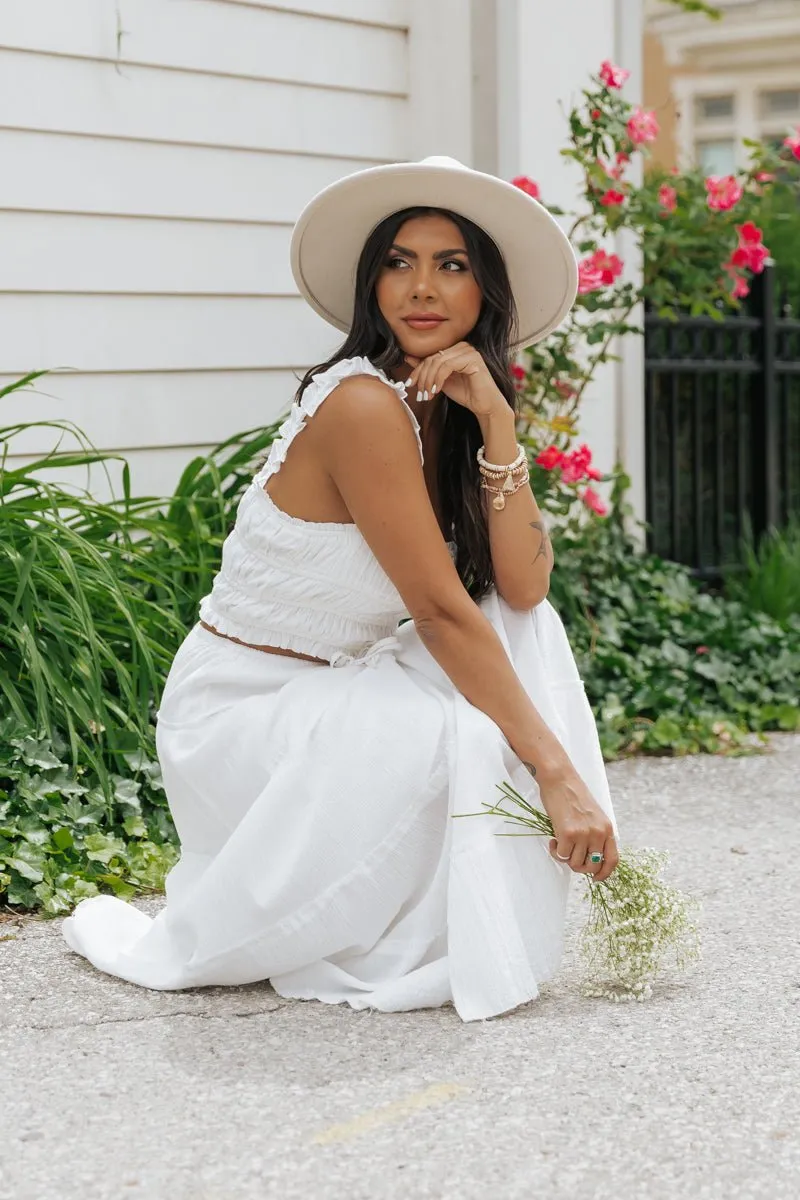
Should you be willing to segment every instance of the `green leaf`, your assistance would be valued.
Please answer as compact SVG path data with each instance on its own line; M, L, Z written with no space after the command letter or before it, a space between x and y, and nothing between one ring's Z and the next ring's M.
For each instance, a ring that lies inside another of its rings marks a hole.
M38 867L26 861L20 857L12 857L7 860L7 865L12 868L25 879L38 883L42 881L43 877L43 871Z

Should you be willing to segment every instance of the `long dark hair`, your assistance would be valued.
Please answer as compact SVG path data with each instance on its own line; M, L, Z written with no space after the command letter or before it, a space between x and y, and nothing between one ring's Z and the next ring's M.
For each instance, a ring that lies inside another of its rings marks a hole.
M504 260L495 242L482 229L463 216L447 210L421 206L401 210L384 219L368 236L357 264L353 322L344 343L329 360L311 368L302 379L294 400L298 402L315 375L344 359L363 356L387 374L404 362L404 353L380 311L374 289L398 230L406 221L420 216L441 215L452 221L461 231L475 278L483 295L478 321L466 339L480 352L501 394L516 413L516 392L510 371L511 359L510 347L516 331L516 311ZM437 475L438 490L446 527L452 529L457 546L456 568L466 589L476 602L486 595L495 581L475 455L482 441L479 423L471 411L449 400L444 393L440 402L446 406Z

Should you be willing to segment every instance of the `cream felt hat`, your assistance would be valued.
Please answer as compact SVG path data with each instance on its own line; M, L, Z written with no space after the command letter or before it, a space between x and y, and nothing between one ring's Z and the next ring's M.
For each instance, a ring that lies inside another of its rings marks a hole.
M316 195L303 210L294 227L290 250L292 273L302 295L319 315L341 331L348 331L352 319L357 263L367 237L384 218L405 208L419 205L447 209L472 220L494 240L504 258L518 313L518 333L515 351L542 339L562 322L575 300L578 280L577 262L569 240L549 211L521 189L496 177L472 169L449 157L431 156L419 162L397 163L366 169L340 179Z

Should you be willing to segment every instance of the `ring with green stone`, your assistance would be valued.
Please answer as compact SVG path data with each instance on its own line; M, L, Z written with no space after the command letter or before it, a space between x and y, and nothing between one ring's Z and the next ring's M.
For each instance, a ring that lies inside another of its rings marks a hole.
M589 856L589 861L595 864L600 863L604 860L604 855L599 852L592 852Z

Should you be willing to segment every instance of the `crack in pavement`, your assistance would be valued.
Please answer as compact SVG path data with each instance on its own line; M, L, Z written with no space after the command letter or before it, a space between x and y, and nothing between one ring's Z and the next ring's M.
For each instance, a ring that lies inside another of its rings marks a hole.
M147 1022L170 1019L174 1017L191 1017L197 1019L218 1021L233 1018L248 1018L278 1011L286 1006L279 1003L268 1008L237 1012L218 1013L178 1010L169 1013L149 1014L130 1017L106 1018L95 1020L81 1020L73 1022L41 1024L19 1023L5 1026L6 1030L13 1028L41 1031L72 1029L109 1025Z

